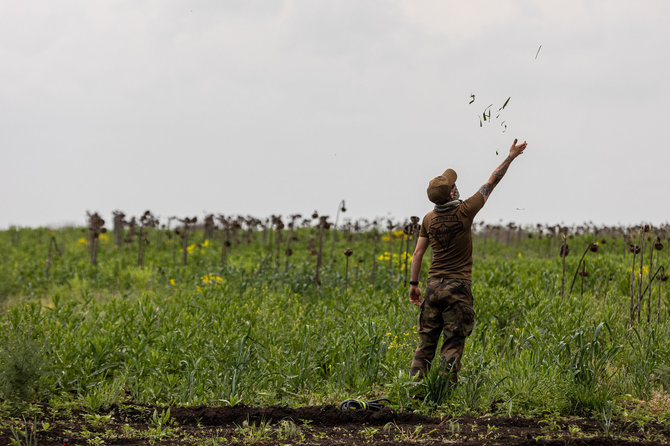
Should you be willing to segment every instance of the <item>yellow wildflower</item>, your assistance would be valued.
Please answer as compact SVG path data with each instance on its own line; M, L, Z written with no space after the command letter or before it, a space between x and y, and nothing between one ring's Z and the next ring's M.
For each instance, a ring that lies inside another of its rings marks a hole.
M403 230L396 230L391 233L390 237L388 233L382 235L381 239L382 241L386 241L388 242L391 238L394 239L399 239L405 236Z
M175 279L171 278L169 282L170 282L170 285L175 286L176 286Z
M223 283L224 279L219 276L216 276L212 274L208 274L206 275L205 275L200 278L203 283L206 284L212 284Z
M642 270L642 274L644 275L648 275L649 274L649 270L648 266L643 266ZM639 274L639 267L636 267L635 269L635 273ZM629 268L628 268L628 272L631 273L633 269Z
M387 261L392 260L392 262L396 263L400 261L404 262L405 258L405 256L410 263L412 259L412 255L407 252L403 252L402 254L393 253L392 257L389 252L384 252L383 254L379 255L377 259L380 261Z
M85 238L81 238L76 242L81 245L86 245L88 244L88 240Z

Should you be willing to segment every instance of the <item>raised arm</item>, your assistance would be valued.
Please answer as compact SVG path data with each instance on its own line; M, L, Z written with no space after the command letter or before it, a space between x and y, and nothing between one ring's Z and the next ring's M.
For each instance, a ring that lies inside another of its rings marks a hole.
M487 182L479 190L484 197L485 201L486 201L493 190L503 177L511 163L516 157L522 154L527 145L525 141L521 144L517 144L517 139L515 139L509 151L509 154L505 160L496 168Z

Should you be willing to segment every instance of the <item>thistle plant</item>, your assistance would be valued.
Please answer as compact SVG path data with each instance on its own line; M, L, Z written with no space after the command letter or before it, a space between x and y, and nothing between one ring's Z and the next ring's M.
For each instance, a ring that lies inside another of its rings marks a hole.
M634 296L635 278L635 274L636 256L641 252L641 248L639 246L631 244L629 246L629 250L633 255L632 265L631 272L631 284L630 297L629 320L629 324L632 328L634 319Z
M127 223L125 220L125 214L119 210L113 212L113 225L114 241L115 245L119 248L123 245L123 229Z
M391 219L387 220L387 226L389 241L389 274L392 278L393 274L393 255L392 257L393 249L393 230L395 227L395 225Z
M404 284L406 287L408 280L408 274L409 270L408 266L408 262L410 246L410 241L413 236L416 232L418 217L411 217L410 222L404 226L403 231L405 238L406 243L405 247L404 264Z
M138 267L142 267L144 263L144 255L146 246L149 245L148 233L147 228L155 228L159 222L157 218L148 210L140 217L140 227L137 238L138 244L138 254L137 261Z
M348 288L348 280L349 260L350 256L353 254L353 250L351 248L347 248L344 252L345 258L346 258L345 271L345 290L349 289Z
M370 280L373 285L375 284L376 276L376 268L377 246L379 237L378 236L378 232L376 227L376 223L375 221L372 232L373 244L372 260L371 273L371 278Z
M658 276L659 284L658 289L657 312L657 325L660 324L661 302L661 291L662 285L661 287L662 282L668 281L668 277L669 276L665 275L665 270L663 266L662 266L658 269L660 269L660 275Z
M642 230L640 237L640 261L638 279L638 291L636 311L637 313L637 322L639 325L640 321L642 299L642 291L643 269L644 256L645 240L645 235L650 229L649 225L645 225Z
M280 253L282 242L282 236L284 227L285 227L283 222L281 216L273 216L272 220L273 226L276 232L275 234L276 240L275 244L276 246L275 267L275 271L277 271L279 267L280 257Z
M324 232L330 227L330 223L327 220L328 216L319 216L318 237L318 249L316 262L315 273L315 285L321 285L321 281L319 276L320 272L320 268L322 264L322 258L323 238Z
M227 261L227 249L231 246L230 237L230 232L231 224L230 220L220 213L217 218L221 226L222 239L221 242L221 255L220 257L222 266L225 266Z
M339 218L341 211L342 213L346 212L346 208L345 201L342 199L338 205L335 222L333 226L335 230L332 232L331 243L330 258L333 259L334 247L337 238Z
M660 237L656 236L655 242L653 244L650 248L649 271L648 293L647 318L647 325L650 321L651 302L652 296L652 283L653 279L652 275L654 254L655 251L659 251L663 248L663 244L660 241Z
M182 228L175 230L176 234L182 238L182 266L186 266L187 264L189 233L191 226L197 222L197 217L189 218L187 217L178 221L182 223Z
M288 224L289 231L289 235L287 238L287 243L285 251L285 272L288 272L289 268L290 258L293 254L293 250L291 246L293 242L298 240L295 229L297 221L303 217L299 214L294 214L290 216L290 220Z
M90 260L92 265L97 266L97 258L99 242L99 235L106 232L106 228L104 228L105 221L96 213L90 214L92 213L87 212L88 220L88 235L90 255Z
M591 242L587 247L583 253L577 266L574 274L572 282L570 287L569 294L570 295L573 289L576 278L578 274L582 277L581 293L583 296L583 278L588 275L585 265L585 256L589 251L595 253L599 251L599 246L597 242Z
M561 291L561 298L564 298L565 282L565 274L566 266L565 268L566 258L569 253L569 246L567 243L566 234L562 234L562 245L558 255L562 258L562 268Z

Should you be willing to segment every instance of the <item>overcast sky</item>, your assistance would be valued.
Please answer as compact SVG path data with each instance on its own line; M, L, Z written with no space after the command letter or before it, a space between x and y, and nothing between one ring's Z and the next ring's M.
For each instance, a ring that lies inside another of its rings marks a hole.
M529 142L526 153L517 158L477 219L529 223L660 223L670 221L669 187L668 108L670 101L670 3L666 1L503 1L332 0L276 1L52 1L1 0L0 5L0 227L84 223L86 211L97 211L109 221L115 208L136 216L148 208L160 216L202 216L205 212L256 215L322 212L334 216L340 199L346 199L349 217L422 216L431 208L426 196L427 182L448 167L455 168L462 197L475 193L502 160L515 137ZM491 103L491 119L480 124L480 116Z

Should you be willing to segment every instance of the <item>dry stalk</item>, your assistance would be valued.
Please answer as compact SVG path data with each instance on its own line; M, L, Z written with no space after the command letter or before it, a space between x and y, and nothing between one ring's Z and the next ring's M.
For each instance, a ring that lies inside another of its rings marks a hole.
M99 235L106 232L106 228L104 228L105 221L96 213L91 214L87 211L88 219L88 232L90 256L90 260L92 265L97 266L97 258L99 243Z
M350 256L353 254L353 250L351 248L347 248L344 252L345 258L346 258L345 271L345 292L348 288L349 280L348 280L349 260Z
M142 267L144 263L144 259L145 247L149 244L148 233L147 228L155 228L159 222L157 218L148 210L140 217L140 227L138 237L138 267Z
M392 221L388 219L387 224L387 225L389 240L389 246L388 250L389 254L389 277L393 277L393 263L392 259L393 249L393 233L394 225Z
M320 275L320 270L322 263L323 236L325 231L329 228L330 224L327 221L328 216L319 216L318 237L319 241L316 261L315 274L315 283L317 286L321 285Z
M119 210L113 212L113 223L114 241L115 245L119 248L122 246L124 238L123 235L123 230L127 223L124 218L125 218L125 214Z
M629 250L633 255L633 261L631 271L631 284L630 297L629 320L629 324L632 328L634 320L634 298L635 276L635 271L636 257L639 252L640 254L640 247L636 245L630 245Z
M187 265L189 234L191 226L197 222L197 217L187 218L179 219L182 224L181 230L178 229L176 232L182 239L182 267Z
M49 243L48 248L48 257L46 262L45 271L46 280L48 281L50 277L50 268L52 264L53 258L53 252L55 249L56 255L60 256L61 252L58 247L56 239L52 233Z
M643 267L645 242L644 233L649 230L649 226L646 224L640 237L640 260L638 280L638 288L637 305L636 309L637 313L637 323L640 323L641 310L642 300L642 289L643 271Z
M564 298L565 282L566 258L569 253L569 247L567 243L566 236L565 234L562 234L563 243L560 250L559 255L562 259L562 270L561 293L561 298Z
M371 282L374 286L376 278L376 261L377 253L378 235L376 227L373 230L372 234L373 240L373 254L372 258L371 277Z
M334 229L333 233L332 231L330 256L331 262L333 261L334 247L337 237L338 232L337 231L339 220L340 212L344 213L346 210L345 200L341 200L338 206L335 223L334 224Z

